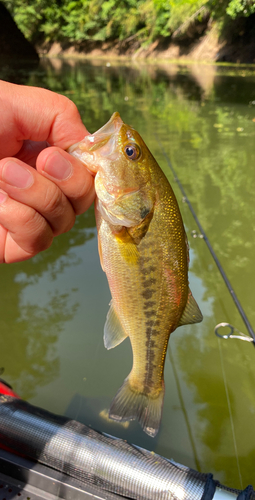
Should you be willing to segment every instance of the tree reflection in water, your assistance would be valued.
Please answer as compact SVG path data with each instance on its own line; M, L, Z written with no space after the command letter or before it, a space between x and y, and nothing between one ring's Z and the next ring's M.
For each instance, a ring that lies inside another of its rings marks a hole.
M40 385L45 385L58 375L59 365L59 360L56 352L55 345L65 323L71 320L79 304L73 304L70 300L71 289L61 294L61 290L54 291L54 282L58 276L62 274L67 267L74 266L79 263L79 257L71 250L85 244L90 239L95 237L95 224L93 206L87 213L79 217L73 229L57 238L49 249L30 260L23 263L1 266L0 307L1 312L0 317L0 341L1 363L4 367L6 380L14 386L16 392L26 398L32 398ZM23 295L27 287L36 284L43 275L51 284L51 291L45 304L41 304L42 298L38 294L38 302L32 304L23 302Z

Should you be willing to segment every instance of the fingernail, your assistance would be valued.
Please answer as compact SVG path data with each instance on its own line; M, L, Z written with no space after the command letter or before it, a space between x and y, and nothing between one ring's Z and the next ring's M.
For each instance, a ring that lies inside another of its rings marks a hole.
M7 193L3 192L5 191L0 190L0 204L4 203L8 196Z
M17 163L13 161L7 161L3 167L2 176L2 180L9 184L18 188L27 188L32 185L34 180L32 174L24 167Z
M45 172L52 177L58 180L65 180L71 175L72 171L72 164L58 152L53 152L55 153L50 154L45 164L43 171Z

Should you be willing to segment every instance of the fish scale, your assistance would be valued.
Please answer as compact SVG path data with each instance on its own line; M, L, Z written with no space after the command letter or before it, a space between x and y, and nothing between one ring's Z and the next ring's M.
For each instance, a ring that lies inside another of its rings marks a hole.
M179 208L170 184L140 136L134 129L123 123L118 113L115 113L107 124L98 131L70 148L69 152L83 161L87 168L96 174L95 183L97 198L95 206L101 266L106 273L112 295L112 299L104 330L104 341L107 348L113 348L129 336L133 354L133 365L130 373L114 398L108 415L117 421L138 419L144 430L151 436L155 436L158 431L161 418L164 395L164 383L163 376L165 359L169 336L178 326L201 321L203 316L189 289L188 278L188 251L187 240Z

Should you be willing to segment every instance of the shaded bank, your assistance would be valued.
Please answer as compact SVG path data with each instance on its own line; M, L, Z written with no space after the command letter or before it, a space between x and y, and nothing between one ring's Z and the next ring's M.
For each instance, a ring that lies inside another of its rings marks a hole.
M208 62L255 63L255 33L254 29L255 17L254 9L236 14L235 19L231 18L226 9L228 0L224 0L218 13L215 6L209 2L201 6L192 15L183 13L177 21L173 11L164 14L166 26L159 31L151 32L152 26L147 25L141 29L139 23L128 30L121 32L109 28L113 19L94 18L93 31L89 30L90 23L86 16L86 8L85 4L80 13L78 2L74 2L79 11L73 6L71 12L64 0L58 7L54 4L52 11L47 9L47 4L39 4L40 15L35 14L34 7L30 11L26 5L22 6L14 0L10 3L4 0L0 4L0 63L13 61L38 60L38 55L54 57L94 57L145 59L162 59L203 61ZM154 13L154 24L162 23L160 11ZM125 20L128 12L122 5ZM147 18L140 23L150 22ZM197 0L197 7L202 3Z
M23 34L17 26L11 15L2 2L0 2L0 64L11 63L15 63L27 61L33 61L38 62L39 58L35 48L33 46L24 36Z
M54 57L104 57L108 58L115 57L119 58L148 59L194 60L193 61L242 63L255 64L255 33L254 29L255 17L255 13L247 18L240 17L233 21L220 33L217 23L212 23L209 18L205 18L204 21L194 25L184 33L180 33L175 36L164 38L160 38L148 45L142 44L135 35L121 41L120 40L100 42L101 41L88 40L78 43L72 43L68 41L48 43L45 42L38 45L37 49L40 55Z

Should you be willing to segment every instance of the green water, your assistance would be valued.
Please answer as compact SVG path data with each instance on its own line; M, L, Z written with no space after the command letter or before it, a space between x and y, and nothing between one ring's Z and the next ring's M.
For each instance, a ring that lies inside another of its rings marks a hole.
M115 110L119 111L123 120L139 131L169 178L178 198L190 245L190 287L203 312L204 320L201 324L182 327L171 335L165 369L166 394L161 429L156 439L146 436L135 421L126 426L107 420L107 413L111 400L131 369L132 357L129 340L109 352L103 347L103 328L110 298L106 277L100 268L93 208L79 218L70 232L57 238L51 248L28 262L1 266L0 303L0 367L4 367L4 377L23 398L46 409L77 419L95 428L126 439L203 472L211 472L224 484L238 488L255 483L255 350L251 343L234 340L219 340L214 333L215 324L226 321L245 332L245 327L203 239L192 237L192 231L198 229L167 164L158 141L162 143L209 239L251 323L255 329L254 286L255 205L254 200L255 172L255 69L218 68L209 66L146 65L142 63L120 63L65 61L55 59L42 61L37 69L11 73L8 67L2 69L1 77L11 81L45 87L64 94L75 102L88 129L93 132L104 124Z

